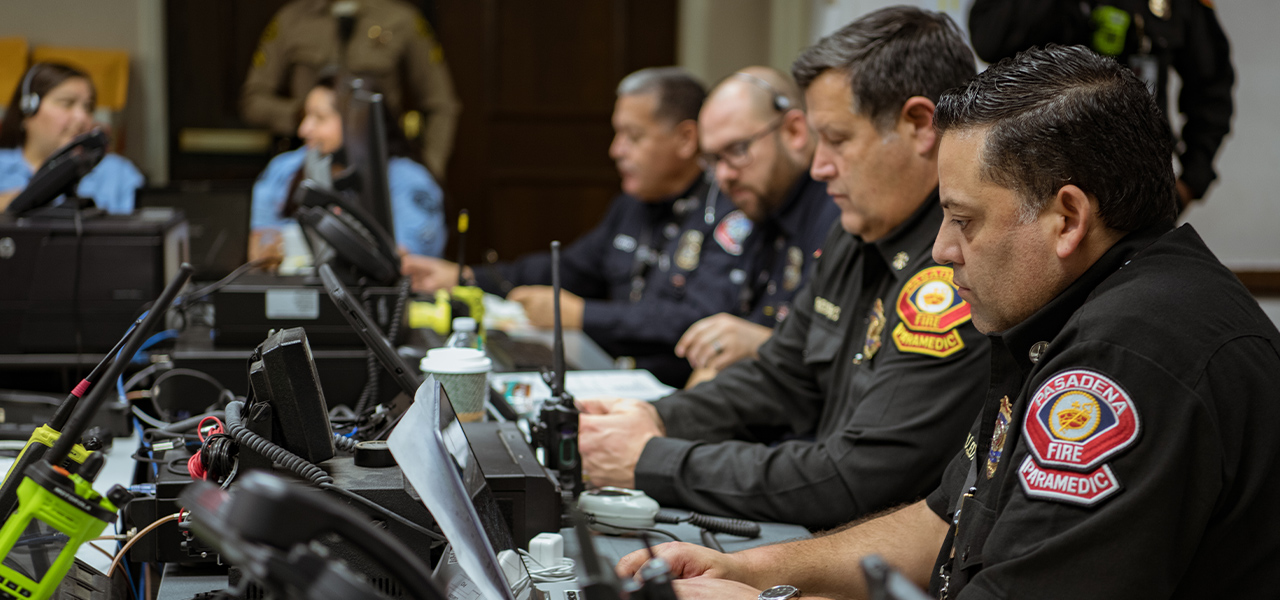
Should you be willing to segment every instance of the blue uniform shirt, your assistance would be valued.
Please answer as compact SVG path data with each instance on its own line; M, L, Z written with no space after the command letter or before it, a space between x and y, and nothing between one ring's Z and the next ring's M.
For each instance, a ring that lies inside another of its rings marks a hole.
M825 182L814 181L806 171L793 186L780 209L756 226L744 245L741 267L728 272L731 280L740 287L734 314L770 328L785 319L790 310L790 302L810 276L819 250L833 227L839 227L840 211L826 191Z
M136 190L144 185L144 177L129 160L117 154L107 153L95 168L82 178L77 187L77 195L93 199L96 205L108 213L127 214L133 212ZM0 148L0 192L25 188L34 174L22 156L21 148Z
M728 198L720 193L708 200L709 187L700 176L685 192L663 202L644 202L624 194L615 198L602 222L561 251L561 276L562 287L584 298L583 330L611 356L634 356L637 366L649 370L666 383L682 388L692 370L687 361L674 355L674 346L686 329L700 318L731 310L739 287L730 284L727 271L734 263L720 258L724 254L711 236L719 221L736 211ZM504 295L514 286L551 284L550 254L544 252L489 266L474 266L478 285L489 292ZM751 230L749 220L744 231L740 226L732 232L741 242Z
M441 189L424 167L410 159L402 157L391 157L388 166L388 179L391 197L396 242L414 254L439 257L443 252L447 238ZM305 147L277 155L272 159L253 186L251 228L279 228L293 220L280 215L290 182L302 167L306 152Z

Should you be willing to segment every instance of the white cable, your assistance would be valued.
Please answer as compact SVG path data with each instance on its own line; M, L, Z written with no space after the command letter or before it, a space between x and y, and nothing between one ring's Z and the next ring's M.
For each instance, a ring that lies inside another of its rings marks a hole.
M575 562L569 558L562 558L560 565L547 567L537 561L525 550L519 548L518 552L526 559L526 566L530 566L529 573L533 581L537 583L549 583L568 582L576 579Z

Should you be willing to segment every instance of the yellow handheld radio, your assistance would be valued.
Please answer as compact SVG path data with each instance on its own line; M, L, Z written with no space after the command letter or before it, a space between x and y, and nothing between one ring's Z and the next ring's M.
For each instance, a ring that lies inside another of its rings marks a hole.
M0 597L43 600L51 597L72 565L80 545L98 535L115 516L117 503L125 503L132 495L118 484L104 497L93 490L91 481L103 461L100 453L87 453L76 444L111 389L111 385L96 385L87 377L60 407L53 420L57 428L47 425L37 430L5 482L6 492L16 487L17 510L6 517L0 536ZM189 278L194 269L184 262L151 309L125 335L115 349L103 360L110 363L100 381L109 382L120 377L130 358L136 353ZM13 499L5 498L4 503L11 507ZM88 396L79 397L89 387ZM20 477L21 484L12 485Z

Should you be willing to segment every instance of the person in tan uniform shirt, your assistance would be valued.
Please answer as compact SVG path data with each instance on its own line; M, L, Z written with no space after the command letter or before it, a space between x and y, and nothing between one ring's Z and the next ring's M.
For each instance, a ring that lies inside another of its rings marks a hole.
M305 95L319 79L322 71L339 65L341 56L337 10L354 7L354 27L346 52L346 65L352 73L375 79L394 115L416 110L423 114L423 162L438 179L442 178L451 150L460 106L441 49L429 24L415 7L401 0L360 0L356 2L335 2L331 0L296 0L282 7L264 30L242 91L242 112L246 123L269 128L279 135L294 135Z

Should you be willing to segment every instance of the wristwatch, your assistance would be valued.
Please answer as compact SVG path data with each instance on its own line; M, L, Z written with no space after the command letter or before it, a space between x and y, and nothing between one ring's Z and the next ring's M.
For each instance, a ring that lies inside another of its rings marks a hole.
M758 600L785 600L793 598L797 598L801 596L800 590L794 586L788 585L777 585L761 592L758 597Z

